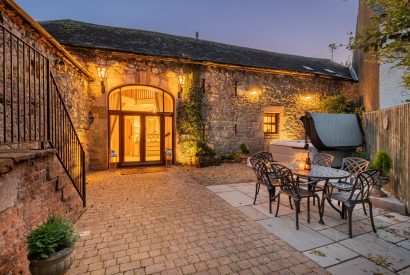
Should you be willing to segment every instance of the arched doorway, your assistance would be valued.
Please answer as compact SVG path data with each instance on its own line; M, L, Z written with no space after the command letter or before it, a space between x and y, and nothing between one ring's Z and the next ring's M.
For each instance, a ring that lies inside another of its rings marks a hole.
M147 85L131 85L124 85L111 90L108 96L109 134L109 152L115 151L118 156L119 166L146 165L164 164L165 159L165 150L170 149L174 152L174 112L175 104L172 95L161 89Z

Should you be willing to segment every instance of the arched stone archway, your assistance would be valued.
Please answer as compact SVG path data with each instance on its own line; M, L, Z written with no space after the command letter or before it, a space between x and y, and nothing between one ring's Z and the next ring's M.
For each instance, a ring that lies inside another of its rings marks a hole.
M169 149L173 151L175 143L175 101L172 95L168 92L160 88L154 86L137 84L126 84L112 89L108 95L108 136L109 138L108 147L109 153L114 152L117 157L120 166L147 165L152 165L163 164L165 161L165 151Z

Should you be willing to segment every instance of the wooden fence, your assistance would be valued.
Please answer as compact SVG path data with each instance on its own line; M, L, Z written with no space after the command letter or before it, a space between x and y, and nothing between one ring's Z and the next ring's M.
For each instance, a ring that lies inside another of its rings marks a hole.
M410 104L405 104L394 107L370 112L364 114L364 127L366 138L367 148L372 160L379 150L384 150L389 153L393 161L393 174L390 182L386 188L386 190L393 194L406 205L408 210L410 210Z

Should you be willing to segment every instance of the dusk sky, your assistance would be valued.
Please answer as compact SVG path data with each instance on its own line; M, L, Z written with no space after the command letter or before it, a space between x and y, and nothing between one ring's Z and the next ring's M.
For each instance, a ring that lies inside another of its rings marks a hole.
M261 49L271 51L331 59L331 54L328 47L329 43L346 44L348 39L347 33L355 30L358 0L202 0L95 0L16 0L35 20L73 19L93 23L162 32L170 34L194 37L197 30L201 39ZM343 46L336 50L334 60L338 62L343 62L347 60L350 54Z

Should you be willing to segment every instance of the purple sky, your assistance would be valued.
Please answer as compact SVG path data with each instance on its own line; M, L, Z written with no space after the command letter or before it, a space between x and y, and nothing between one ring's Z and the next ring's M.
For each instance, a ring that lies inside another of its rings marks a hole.
M347 44L347 33L355 30L358 0L201 0L64 0L16 0L35 20L72 19L93 23L155 31L178 35L195 37L195 31L199 31L200 39L210 40L225 43L244 46L278 52L324 58L332 58L328 47L329 43ZM336 50L334 60L338 62L345 62L351 53L342 47Z

